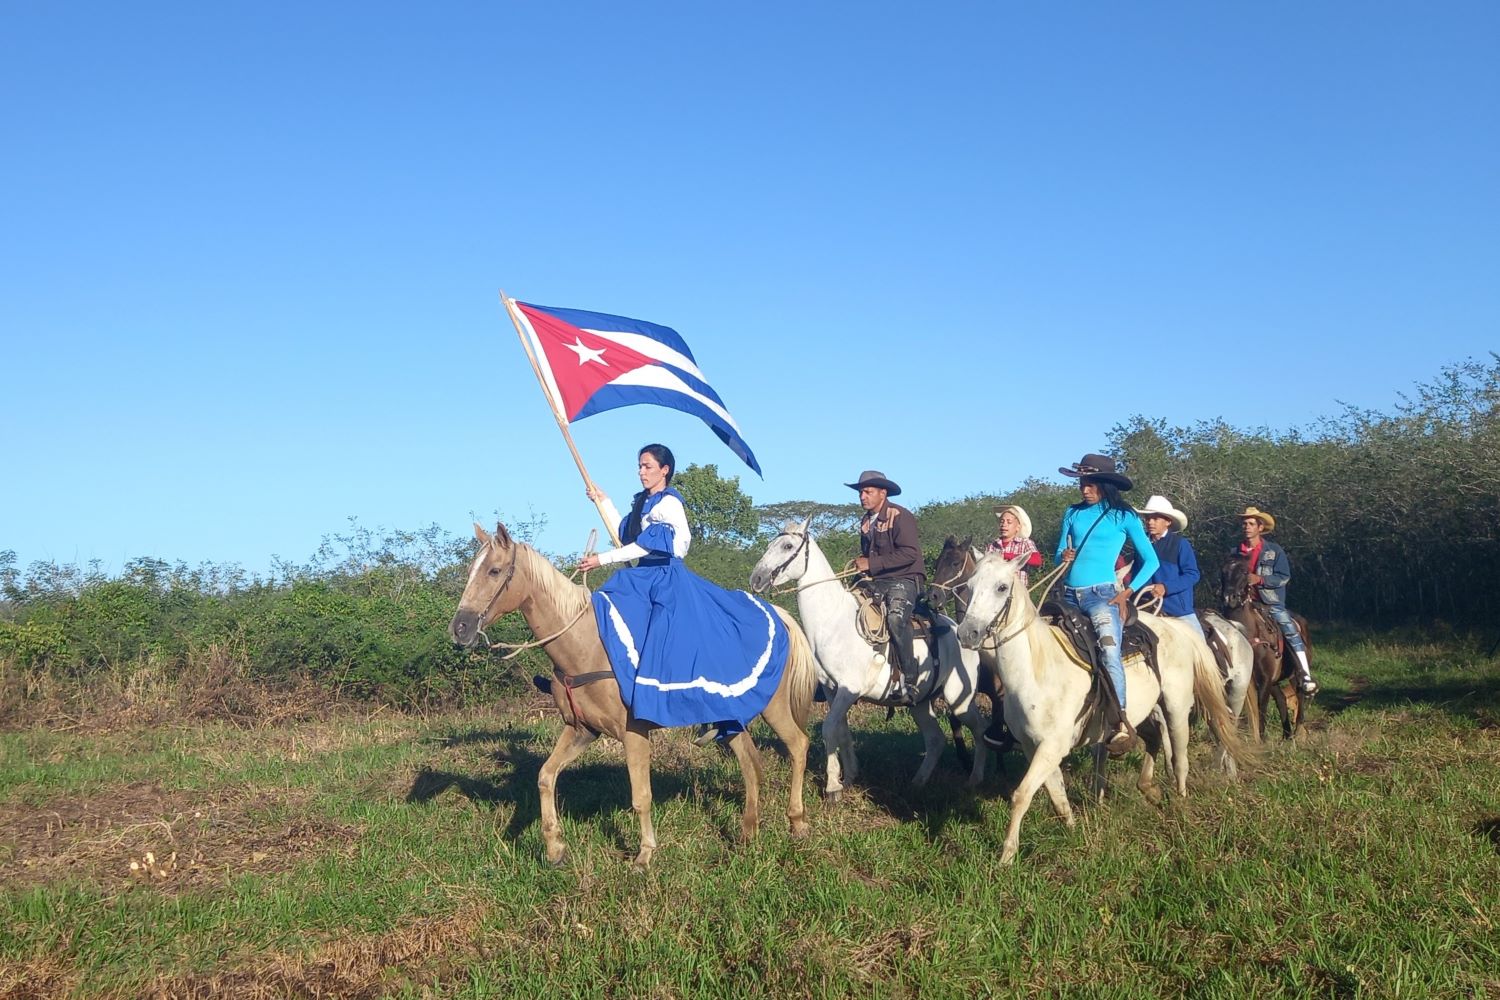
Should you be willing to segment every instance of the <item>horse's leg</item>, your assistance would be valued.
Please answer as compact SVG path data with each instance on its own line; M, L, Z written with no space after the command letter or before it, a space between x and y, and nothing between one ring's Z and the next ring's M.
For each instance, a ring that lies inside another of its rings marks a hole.
M988 724L983 714L974 700L970 700L965 710L958 716L969 729L973 736L975 749L974 757L969 766L970 772L967 787L976 788L982 784L986 777L989 752L982 740L982 735Z
M925 756L912 781L913 787L924 787L936 768L946 742L933 711L932 701L928 700L910 707L910 712L924 740Z
M1013 863L1019 847L1019 832L1022 821L1037 790L1053 777L1068 749L1064 742L1048 741L1038 745L1030 760L1028 768L1011 797L1011 813L999 863L1004 865Z
M972 768L975 754L982 755L984 751L983 746L978 737L975 738L975 750L972 755L963 736L963 722L960 716L950 710L947 715L947 719L951 732L956 754L962 768Z
M821 729L825 750L827 768L824 792L826 798L837 802L844 788L845 776L841 755L848 746L850 768L847 777L852 783L857 769L852 750L847 723L847 713L860 696L841 687L836 688Z
M1280 715L1284 740L1292 740L1293 732L1291 709L1286 694L1278 680L1271 686L1271 695L1275 701Z
M1165 751L1164 758L1169 769L1173 766L1170 757L1170 748L1171 740L1163 717L1159 707L1154 708L1151 719L1156 724L1139 727L1137 731L1143 743L1143 758L1137 781L1137 788L1150 803L1160 806L1162 799L1161 791L1154 781L1155 759L1158 752Z
M1172 769L1178 796L1186 797L1188 793L1189 756L1188 751L1192 698L1190 693L1187 701L1175 710L1166 712L1166 726L1165 733L1169 741L1168 751L1171 755L1173 763Z
M749 842L757 834L759 825L759 804L760 782L763 775L761 756L747 730L741 730L729 742L740 764L745 786L745 801L741 829L741 842Z
M789 706L781 698L773 698L762 716L786 746L791 764L787 813L791 834L795 838L806 837L810 831L806 818L803 790L810 740L804 728L798 725Z
M1063 774L1059 767L1045 780L1044 785L1055 810L1068 828L1074 827L1076 821L1070 804L1067 798Z
M540 795L541 825L547 860L555 866L566 861L567 849L561 834L555 794L558 773L570 763L597 737L596 733L581 727L565 725L559 735L552 752L539 770L538 785Z
M634 867L643 868L649 865L657 845L651 816L652 796L650 781L651 751L648 728L638 720L632 719L627 728L623 740L631 789L632 807L638 818L641 841L639 852L634 862Z

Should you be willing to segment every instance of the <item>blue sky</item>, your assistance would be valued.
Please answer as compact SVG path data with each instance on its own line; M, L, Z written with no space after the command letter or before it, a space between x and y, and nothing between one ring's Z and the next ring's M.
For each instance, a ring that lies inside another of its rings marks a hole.
M299 562L354 516L366 527L468 529L471 514L546 515L543 548L576 552L597 520L497 298L500 288L524 300L635 316L677 328L730 408L766 472L760 481L693 418L655 407L610 411L573 428L592 475L620 501L633 491L635 447L661 439L688 462L737 473L755 501L853 499L842 484L872 466L900 481L911 504L1005 490L1102 447L1109 428L1133 415L1289 429L1352 405L1384 409L1444 365L1500 347L1500 6L1492 3L668 4L16 4L0 13L0 334L6 474L0 493L0 546L29 561L213 560L264 572L274 555Z

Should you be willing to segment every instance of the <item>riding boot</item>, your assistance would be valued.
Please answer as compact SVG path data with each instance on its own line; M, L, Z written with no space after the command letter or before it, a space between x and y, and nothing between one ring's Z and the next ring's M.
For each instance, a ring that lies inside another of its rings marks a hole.
M887 622L890 633L890 651L902 678L896 697L903 704L913 704L916 696L917 666L914 650L914 637L910 617L903 615L898 619L894 616L888 617Z
M1319 686L1311 677L1306 650L1295 650L1295 655L1297 659L1301 679L1299 686L1303 694L1314 695L1319 690Z

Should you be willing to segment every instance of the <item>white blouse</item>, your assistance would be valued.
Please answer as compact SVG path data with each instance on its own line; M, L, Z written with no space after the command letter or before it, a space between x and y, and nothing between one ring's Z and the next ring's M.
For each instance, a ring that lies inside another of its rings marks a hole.
M673 554L679 558L684 558L690 549L691 535L684 506L676 496L667 495L642 516L642 529L657 523L665 524L673 528ZM639 559L650 554L648 550L633 542L596 554L602 566ZM602 501L606 517L617 526L622 518L610 499L606 495Z

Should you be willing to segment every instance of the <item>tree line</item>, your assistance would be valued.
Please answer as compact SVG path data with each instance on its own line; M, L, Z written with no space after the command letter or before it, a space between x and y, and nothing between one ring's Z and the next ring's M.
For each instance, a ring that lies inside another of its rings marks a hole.
M1238 514L1249 504L1272 512L1293 564L1290 604L1310 617L1362 626L1443 620L1461 629L1485 630L1500 612L1500 593L1489 577L1500 558L1500 354L1443 368L1430 382L1417 384L1389 414L1349 408L1310 427L1284 431L1236 428L1215 420L1180 428L1140 415L1108 431L1105 445L1136 483L1131 500L1162 493L1190 516L1188 532L1203 568L1199 606L1215 603L1218 565L1240 538ZM332 534L306 564L278 563L267 578L249 576L235 566L173 564L150 558L133 560L118 574L46 562L20 568L12 552L0 552L0 663L8 689L37 672L76 678L138 662L182 670L209 654L238 658L258 678L311 677L354 695L416 705L502 695L543 664L540 653L527 653L518 669L497 669L490 654L455 651L445 635L475 549L472 538L439 529L375 533L351 521L348 531ZM673 480L686 499L696 538L689 565L724 586L743 587L768 538L789 521L809 521L834 564L857 554L858 505L788 500L759 505L713 464L684 468ZM915 510L929 566L949 535L983 546L995 533L994 506L1020 503L1032 517L1035 538L1050 560L1064 509L1079 498L1073 485L1030 479L1007 491L927 504ZM526 636L517 615L488 630L492 640L518 642ZM509 524L518 538L532 538L544 519ZM577 556L565 553L554 560L570 567Z

